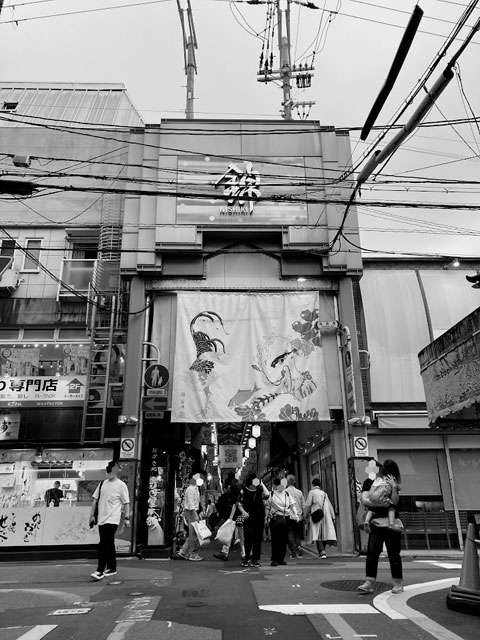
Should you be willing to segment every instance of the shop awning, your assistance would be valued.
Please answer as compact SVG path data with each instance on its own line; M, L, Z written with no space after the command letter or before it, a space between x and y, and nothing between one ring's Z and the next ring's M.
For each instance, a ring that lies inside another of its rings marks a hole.
M480 402L480 307L474 311L426 347L418 354L425 391L429 419L433 423L439 419L461 411L475 404Z

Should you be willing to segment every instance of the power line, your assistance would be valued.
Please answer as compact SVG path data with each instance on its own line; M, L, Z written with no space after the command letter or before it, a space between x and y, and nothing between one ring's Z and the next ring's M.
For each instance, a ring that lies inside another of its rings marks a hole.
M138 3L133 3L125 5L118 5L110 7L95 8L83 10L79 10L61 13L38 16L32 16L24 18L16 18L1 21L0 24L13 24L17 25L21 22L26 22L53 18L70 16L83 14L87 14L108 11L129 8L136 8L142 6L165 3L171 0L147 0L149 1ZM37 4L36 2L31 4ZM14 4L13 8L15 8Z

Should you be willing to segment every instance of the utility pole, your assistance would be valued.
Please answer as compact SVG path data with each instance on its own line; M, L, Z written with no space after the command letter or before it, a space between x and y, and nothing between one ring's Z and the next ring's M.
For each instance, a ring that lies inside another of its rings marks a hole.
M294 102L291 97L292 87L292 79L296 80L297 88L305 89L310 87L314 69L313 65L292 65L291 58L290 9L292 2L313 9L318 9L311 1L295 0L272 0L266 4L274 4L275 8L278 39L279 65L277 69L273 69L273 55L262 51L259 70L257 74L257 81L266 83L280 80L283 94L282 109L282 117L286 120L292 120L292 108L310 108L316 102ZM260 4L252 0L249 4Z
M284 12L281 9L281 0L278 0L277 8L278 22L278 44L280 56L280 74L282 83L283 99L282 105L283 107L283 116L287 121L292 119L291 79L292 75L290 52L290 0L287 0L287 6ZM283 35L283 18L285 18L285 27L286 35Z
M183 43L185 72L187 80L186 91L186 119L194 119L194 82L197 71L195 51L198 47L197 42L190 0L187 0L187 9L182 9L180 0L176 0L182 28Z

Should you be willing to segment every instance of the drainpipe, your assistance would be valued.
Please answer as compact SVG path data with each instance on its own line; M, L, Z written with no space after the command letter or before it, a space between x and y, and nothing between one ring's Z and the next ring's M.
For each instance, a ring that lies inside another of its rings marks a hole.
M142 455L143 445L144 416L142 408L142 402L144 382L145 364L145 359L142 357L140 377L140 389L139 398L137 431L136 436L136 452L137 462L135 492L135 505L140 505L141 491ZM152 297L148 293L145 299L145 304L146 308L144 320L144 342L142 345L142 356L145 354L145 341L148 336L150 320L151 308L150 302ZM140 511L137 510L132 538L132 547L134 555L142 556L142 552L141 545L137 547L137 532L139 524Z
M349 476L349 461L353 458L352 446L351 427L348 421L348 411L343 363L342 334L340 327L338 301L335 296L334 304L335 319L337 324L337 329L336 334L339 369L341 384L342 405L344 416L344 427L343 432L345 451L345 471ZM340 540L339 541L342 547L350 547L352 551L355 547L354 526L354 507L355 503L352 496L353 487L349 486L346 496L350 495L350 508L344 509L343 515L345 516L343 530L344 535L348 535L349 540L343 540L342 531L338 532ZM349 485L351 481L349 477Z
M337 324L336 339L337 337L337 350L341 385L342 405L344 417L345 433L346 433L345 446L346 457L348 461L352 456L351 433L351 428L348 422L348 411L345 384L345 377L343 365L342 340L341 338L342 332L345 328L345 327L340 328L338 301L336 297L334 299L334 304L335 320Z

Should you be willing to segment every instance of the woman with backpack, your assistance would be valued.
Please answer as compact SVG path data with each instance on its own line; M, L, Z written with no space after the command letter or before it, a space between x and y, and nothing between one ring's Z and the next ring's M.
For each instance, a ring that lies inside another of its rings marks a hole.
M327 558L325 550L325 544L336 545L337 541L335 526L335 512L326 492L321 489L320 479L316 478L312 480L312 488L308 494L304 510L304 519L309 522L309 543L316 543L317 550L321 559Z

